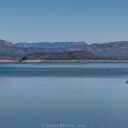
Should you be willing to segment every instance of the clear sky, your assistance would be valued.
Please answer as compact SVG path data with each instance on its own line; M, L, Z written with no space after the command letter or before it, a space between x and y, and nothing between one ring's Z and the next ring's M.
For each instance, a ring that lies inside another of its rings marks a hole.
M128 0L0 0L0 38L3 39L14 42L30 42L51 41L51 42L58 41L85 41L90 43L101 42L117 41L122 40L128 40Z

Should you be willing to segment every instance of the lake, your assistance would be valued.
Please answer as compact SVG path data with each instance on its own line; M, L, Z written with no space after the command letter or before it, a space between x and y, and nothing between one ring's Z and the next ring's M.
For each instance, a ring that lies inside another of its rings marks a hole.
M128 79L128 62L78 62L76 63L0 63L0 128L128 128L128 84L125 83Z

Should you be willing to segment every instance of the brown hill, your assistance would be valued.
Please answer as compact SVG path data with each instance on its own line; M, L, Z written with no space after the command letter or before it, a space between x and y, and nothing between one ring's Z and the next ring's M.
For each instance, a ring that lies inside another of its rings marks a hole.
M27 56L22 59L23 60L96 60L101 59L101 58L89 52L77 51L73 51L75 52L66 52L56 53L58 52L54 53L34 53Z

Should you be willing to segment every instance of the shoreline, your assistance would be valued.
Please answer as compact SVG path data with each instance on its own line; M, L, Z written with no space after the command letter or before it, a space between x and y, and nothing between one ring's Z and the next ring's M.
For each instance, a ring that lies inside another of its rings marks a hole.
M0 60L0 62L4 62L2 63L6 62L4 63L9 62L13 62L11 63L16 62L30 63L43 62L128 62L128 60Z

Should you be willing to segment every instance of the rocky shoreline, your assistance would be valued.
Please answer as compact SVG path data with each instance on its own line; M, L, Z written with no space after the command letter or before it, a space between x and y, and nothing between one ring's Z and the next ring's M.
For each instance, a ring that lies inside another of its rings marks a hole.
M128 62L128 60L23 60L20 62Z
M4 62L2 63L7 62L20 62L20 60L0 60L0 62Z
M128 60L0 60L0 62L6 62L4 63L9 62L22 62L26 63L35 62L33 63L38 62L128 62Z

